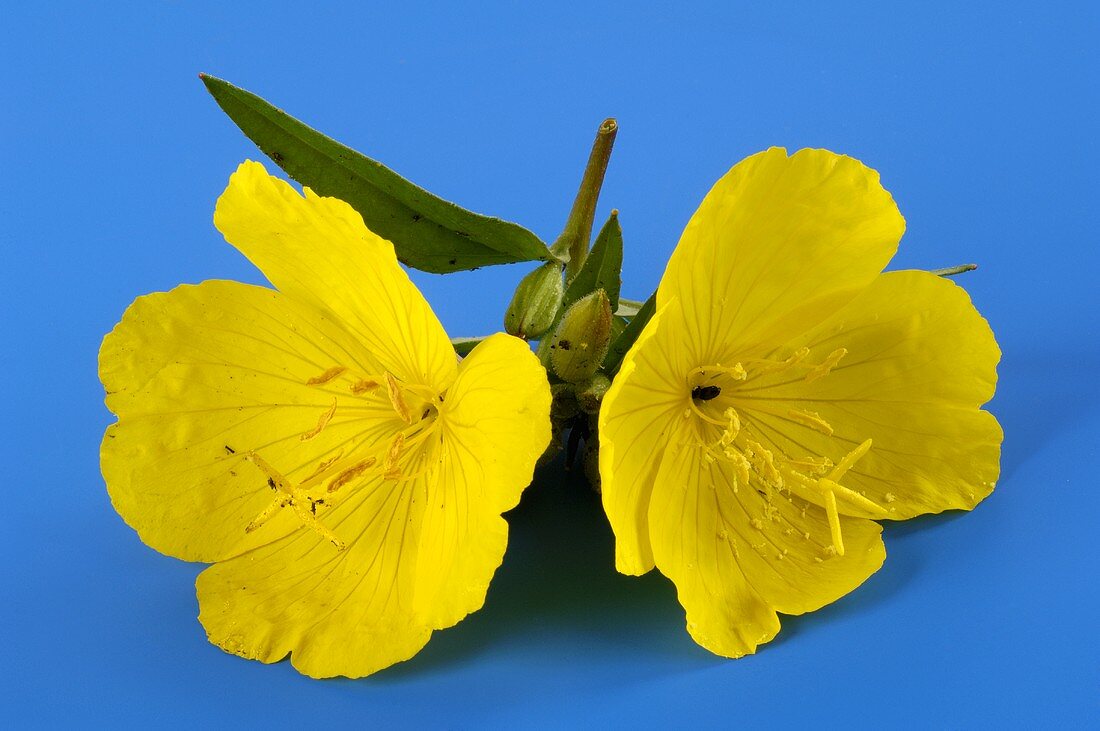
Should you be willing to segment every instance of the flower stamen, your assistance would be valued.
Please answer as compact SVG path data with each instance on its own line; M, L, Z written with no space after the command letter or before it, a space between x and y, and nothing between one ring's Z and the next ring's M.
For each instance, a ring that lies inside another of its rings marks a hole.
M829 374L829 373L848 352L846 348L840 348L833 351L827 356L823 362L811 368L805 377L805 382L809 383L819 379Z
M321 433L321 432L328 424L334 415L337 407L337 401L334 397L332 403L328 410L320 416L316 426L312 429L300 435L300 441L306 441L312 439Z
M311 378L306 381L306 385L322 385L336 378L348 370L346 366L338 365L328 369L321 374Z

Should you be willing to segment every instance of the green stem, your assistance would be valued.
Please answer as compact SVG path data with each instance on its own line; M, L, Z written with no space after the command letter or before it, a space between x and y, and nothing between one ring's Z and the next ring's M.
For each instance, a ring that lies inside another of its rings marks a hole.
M574 203L562 232L551 248L552 252L561 257L568 256L565 272L565 281L569 282L581 268L588 253L596 207L617 131L617 121L608 117L599 128Z
M972 263L940 269L931 270L930 273L940 276L948 277L976 270L979 265Z

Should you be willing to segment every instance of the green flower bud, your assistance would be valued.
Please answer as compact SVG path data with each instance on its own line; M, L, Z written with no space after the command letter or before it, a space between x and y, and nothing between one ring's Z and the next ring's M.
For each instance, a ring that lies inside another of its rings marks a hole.
M611 384L610 378L601 373L596 373L592 378L576 387L576 400L582 410L589 414L594 414L598 413L602 399Z
M512 300L505 313L505 330L510 334L526 339L538 338L546 332L553 323L561 306L564 291L561 264L552 260L541 266L524 277L515 291Z
M550 360L554 371L562 380L573 383L579 383L592 377L600 366L609 346L612 326L612 315L609 299L601 288L575 302L565 313L554 332L550 345Z

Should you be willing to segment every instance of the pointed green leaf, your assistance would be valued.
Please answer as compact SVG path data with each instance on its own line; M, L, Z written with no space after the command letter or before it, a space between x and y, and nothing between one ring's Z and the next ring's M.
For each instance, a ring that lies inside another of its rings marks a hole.
M581 269L568 284L563 302L563 308L568 308L573 302L598 289L603 289L607 295L613 313L618 308L621 283L621 270L623 258L623 239L617 211L613 211L609 219L600 232Z
M643 304L636 315L630 319L629 323L619 336L613 340L603 361L602 368L607 374L613 374L617 372L625 355L637 339L655 311L655 292Z
M547 247L535 234L516 224L467 211L422 189L377 162L329 138L286 114L261 98L227 82L204 74L200 77L221 108L257 146L294 179L320 195L338 197L356 208L371 231L393 242L399 259L413 268L436 273L473 269L482 266L553 258Z

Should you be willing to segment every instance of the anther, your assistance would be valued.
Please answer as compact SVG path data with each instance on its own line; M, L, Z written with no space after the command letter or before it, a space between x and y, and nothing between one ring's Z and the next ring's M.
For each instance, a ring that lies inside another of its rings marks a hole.
M320 375L311 378L305 383L308 385L320 385L328 382L339 376L348 369L344 366L335 366L328 369Z
M398 382L394 376L386 371L385 377L389 398L394 411L407 423L412 423L412 417L409 409L401 393Z
M377 381L368 379L361 379L351 385L350 389L353 394L359 395L375 389L380 385Z
M404 432L397 434L390 446L383 464L383 471L387 473L391 472L395 466L403 448L405 439Z
M826 512L830 529L834 549L837 555L843 556L845 552L839 516L835 495L831 490L825 492L824 497Z
M328 492L334 492L364 472L376 463L376 458L370 457L346 469L337 475L329 485L327 489Z
M337 400L334 398L330 407L326 412L321 415L316 426L311 430L300 435L300 440L305 441L309 440L317 436L328 424L334 415L337 407Z
M805 382L809 383L827 375L839 362L848 352L846 348L840 348L831 352L823 362L811 368L805 377Z

